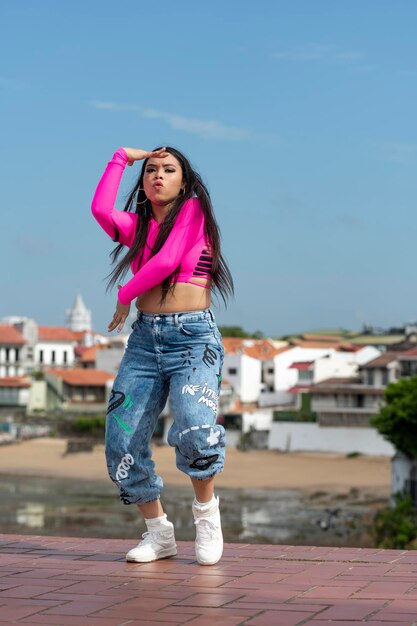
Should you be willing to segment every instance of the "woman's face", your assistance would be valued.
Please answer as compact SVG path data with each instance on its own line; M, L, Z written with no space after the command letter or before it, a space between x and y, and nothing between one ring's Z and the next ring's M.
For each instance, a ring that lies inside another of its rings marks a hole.
M179 162L173 155L170 154L163 158L150 158L146 164L143 179L143 185L145 194L152 204L158 206L166 206L172 203L180 193L183 186L183 178L181 166Z

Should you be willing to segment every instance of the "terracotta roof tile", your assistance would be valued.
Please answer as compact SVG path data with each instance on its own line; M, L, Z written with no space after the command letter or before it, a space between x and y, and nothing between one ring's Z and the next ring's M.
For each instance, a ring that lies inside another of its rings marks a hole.
M97 354L97 350L99 349L99 346L95 345L87 348L84 350L79 360L80 363L95 363Z
M14 346L17 345L25 345L26 341L21 333L14 326L10 325L0 325L0 344L9 344Z
M102 370L81 368L61 369L54 369L50 368L45 371L63 380L66 384L74 386L104 386L108 380L114 379L114 375L108 372Z
M30 388L31 386L29 379L23 376L15 376L11 377L0 377L0 387L26 388Z
M240 338L228 337L222 337L222 340L225 352L228 354L237 354L243 351L243 343L244 339Z
M278 348L275 347L270 340L266 339L234 338L232 337L223 337L223 344L226 354L245 354L253 358L260 359L272 359L277 355L291 348L289 346L285 346Z
M383 368L393 361L397 360L399 353L392 351L387 351L382 354L374 359L362 365L361 364L361 369L368 369Z
M75 332L65 327L43 326L38 326L38 338L40 342L44 341L59 342L78 342L80 333Z
M243 403L239 400L237 399L231 408L227 413L240 413L244 412L249 413L255 412L259 409L258 408L256 403Z
M272 345L270 341L266 340L257 340L257 343L255 345L246 347L244 350L245 354L254 358L261 359L273 359L277 355L286 351L291 348L288 346L284 346L280 348L276 348Z
M357 352L363 350L365 346L349 344L344 344L340 345L337 349L337 351L342 352Z

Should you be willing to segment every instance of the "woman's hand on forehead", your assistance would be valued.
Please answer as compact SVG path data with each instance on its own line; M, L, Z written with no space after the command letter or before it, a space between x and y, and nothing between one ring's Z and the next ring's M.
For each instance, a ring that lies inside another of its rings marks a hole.
M148 158L163 158L169 156L169 152L167 152L165 147L152 151L146 151L141 149L127 148L122 149L127 153L128 157L128 165L132 166L135 161L142 160Z

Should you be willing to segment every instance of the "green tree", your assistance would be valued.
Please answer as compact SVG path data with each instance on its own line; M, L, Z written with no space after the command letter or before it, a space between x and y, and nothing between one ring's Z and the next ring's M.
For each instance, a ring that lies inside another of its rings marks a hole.
M395 496L395 508L386 507L377 512L374 517L373 522L370 528L376 547L387 549L415 549L417 536L417 515L411 498L408 494L397 493Z
M402 379L395 383L389 384L385 391L385 398L386 404L381 409L379 414L371 419L371 424L402 453L411 458L417 458L417 376L407 379Z

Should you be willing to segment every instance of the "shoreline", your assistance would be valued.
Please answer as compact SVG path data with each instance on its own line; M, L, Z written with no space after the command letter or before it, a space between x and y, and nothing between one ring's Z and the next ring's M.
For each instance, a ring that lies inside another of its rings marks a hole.
M272 490L283 489L294 489L309 495L319 492L338 494L349 494L354 489L368 497L388 498L391 490L391 457L358 456L351 459L341 454L318 452L285 452L265 450L240 451L229 447L226 452L225 471L216 478L216 486L220 488ZM109 482L104 454L104 445L99 443L89 452L78 452L66 454L67 440L55 438L40 438L0 446L0 476L25 476L45 478L51 477ZM188 477L175 467L175 452L169 446L153 445L153 456L157 473L161 475L166 486L186 486L190 485Z

